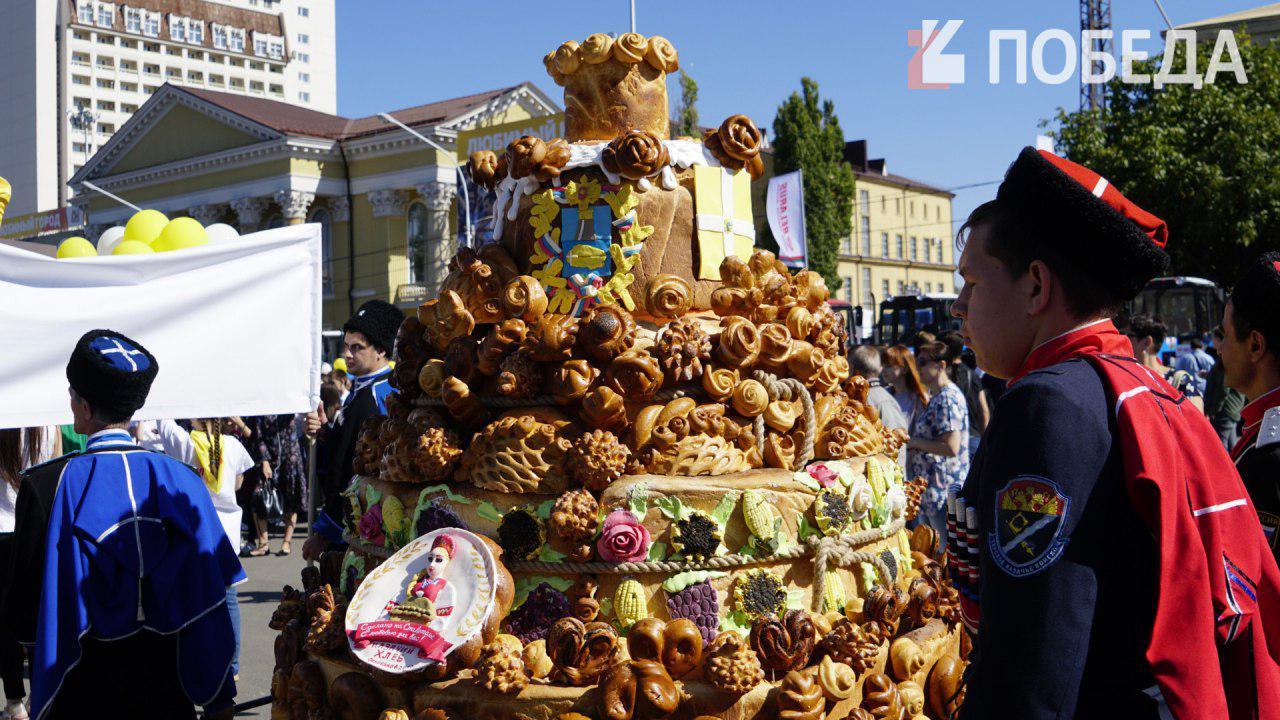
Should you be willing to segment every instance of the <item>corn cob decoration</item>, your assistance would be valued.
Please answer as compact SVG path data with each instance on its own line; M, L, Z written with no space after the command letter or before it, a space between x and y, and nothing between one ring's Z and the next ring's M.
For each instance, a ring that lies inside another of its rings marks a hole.
M766 500L763 493L757 490L749 490L744 493L742 508L746 526L753 536L762 540L769 540L775 536L775 526L778 516L777 511Z
M619 624L624 631L629 629L637 622L649 616L647 605L642 585L636 580L632 578L627 578L620 583L615 592L613 604L614 612Z
M829 570L825 572L823 589L822 606L824 613L835 612L843 612L847 603L847 596L843 581L836 571Z

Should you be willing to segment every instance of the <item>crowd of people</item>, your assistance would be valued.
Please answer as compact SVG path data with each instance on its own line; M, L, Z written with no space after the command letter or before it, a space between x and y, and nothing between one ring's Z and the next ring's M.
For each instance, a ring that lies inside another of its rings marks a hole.
M886 426L909 433L902 460L909 476L927 479L917 519L946 539L980 537L978 575L957 576L964 622L974 641L960 717L1273 717L1280 706L1280 650L1267 644L1280 626L1280 570L1274 556L1280 531L1280 277L1280 253L1263 254L1236 282L1213 342L1168 362L1161 352L1168 329L1145 315L1112 322L1121 306L1167 265L1165 226L1082 166L1028 147L1011 168L995 200L976 209L962 229L964 288L953 310L963 334L919 334L898 346L853 348L849 366L870 384L868 398ZM239 637L236 586L247 578L240 561L268 554L271 521L282 523L281 554L290 554L296 520L314 503L318 510L301 554L308 560L342 546L341 510L363 421L386 412L394 344L404 313L387 302L372 299L343 325L343 366L324 369L320 406L306 415L134 422L161 364L142 344L111 330L92 330L77 341L67 365L72 425L0 431L0 674L6 698L4 720L102 715L145 718L230 717L235 696ZM317 464L317 498L308 498L307 459ZM24 661L31 660L31 709L24 703ZM306 458L302 437L315 437L314 457Z

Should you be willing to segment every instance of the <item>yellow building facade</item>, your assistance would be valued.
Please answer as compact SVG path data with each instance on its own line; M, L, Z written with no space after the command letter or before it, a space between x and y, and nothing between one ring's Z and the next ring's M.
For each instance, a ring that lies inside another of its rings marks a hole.
M868 323L878 315L876 308L886 299L903 295L956 293L954 228L952 214L954 193L887 172L883 160L863 161L866 147L864 143L860 150L847 151L855 176L855 186L852 230L839 247L839 272L843 285L835 294L838 298L863 308Z
M349 119L268 100L165 85L112 138L71 180L75 204L86 216L86 237L95 238L109 226L122 225L134 211L84 186L86 180L141 207L158 209L171 217L190 216L203 224L228 223L243 233L310 221L322 225L324 328L337 329L366 299L381 298L410 308L437 291L460 241L459 212L458 141L491 129L509 133L527 123L531 130L561 118L561 107L531 84L525 84L396 111L390 114L436 144L437 149L379 117ZM477 243L484 240L483 197L469 181L466 188Z

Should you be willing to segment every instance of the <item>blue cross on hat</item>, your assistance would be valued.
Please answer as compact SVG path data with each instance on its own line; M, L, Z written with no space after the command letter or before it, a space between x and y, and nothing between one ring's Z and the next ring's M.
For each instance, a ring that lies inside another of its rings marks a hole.
M128 339L121 336L103 336L94 337L89 344L90 348L98 353L109 364L119 370L130 372L145 371L150 367L151 363L146 353L134 346Z

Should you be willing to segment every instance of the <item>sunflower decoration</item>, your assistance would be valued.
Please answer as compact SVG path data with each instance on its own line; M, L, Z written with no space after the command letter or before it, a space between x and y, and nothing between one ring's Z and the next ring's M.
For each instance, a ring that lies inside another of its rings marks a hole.
M664 497L653 502L672 523L670 531L670 544L678 559L682 558L689 561L700 562L724 552L723 541L726 522L736 506L741 493L736 491L725 494L714 510L710 513L686 507L678 497Z
M498 541L507 559L530 560L537 556L546 540L546 526L537 508L526 506L519 506L505 512L497 529Z
M785 612L788 601L788 593L781 580L771 573L761 568L755 568L738 577L733 590L733 612L749 617L753 621L758 618L772 615L780 616Z
M814 503L814 515L819 529L824 535L831 536L838 535L848 530L853 520L853 513L849 503L849 498L833 488L823 488L817 492Z

